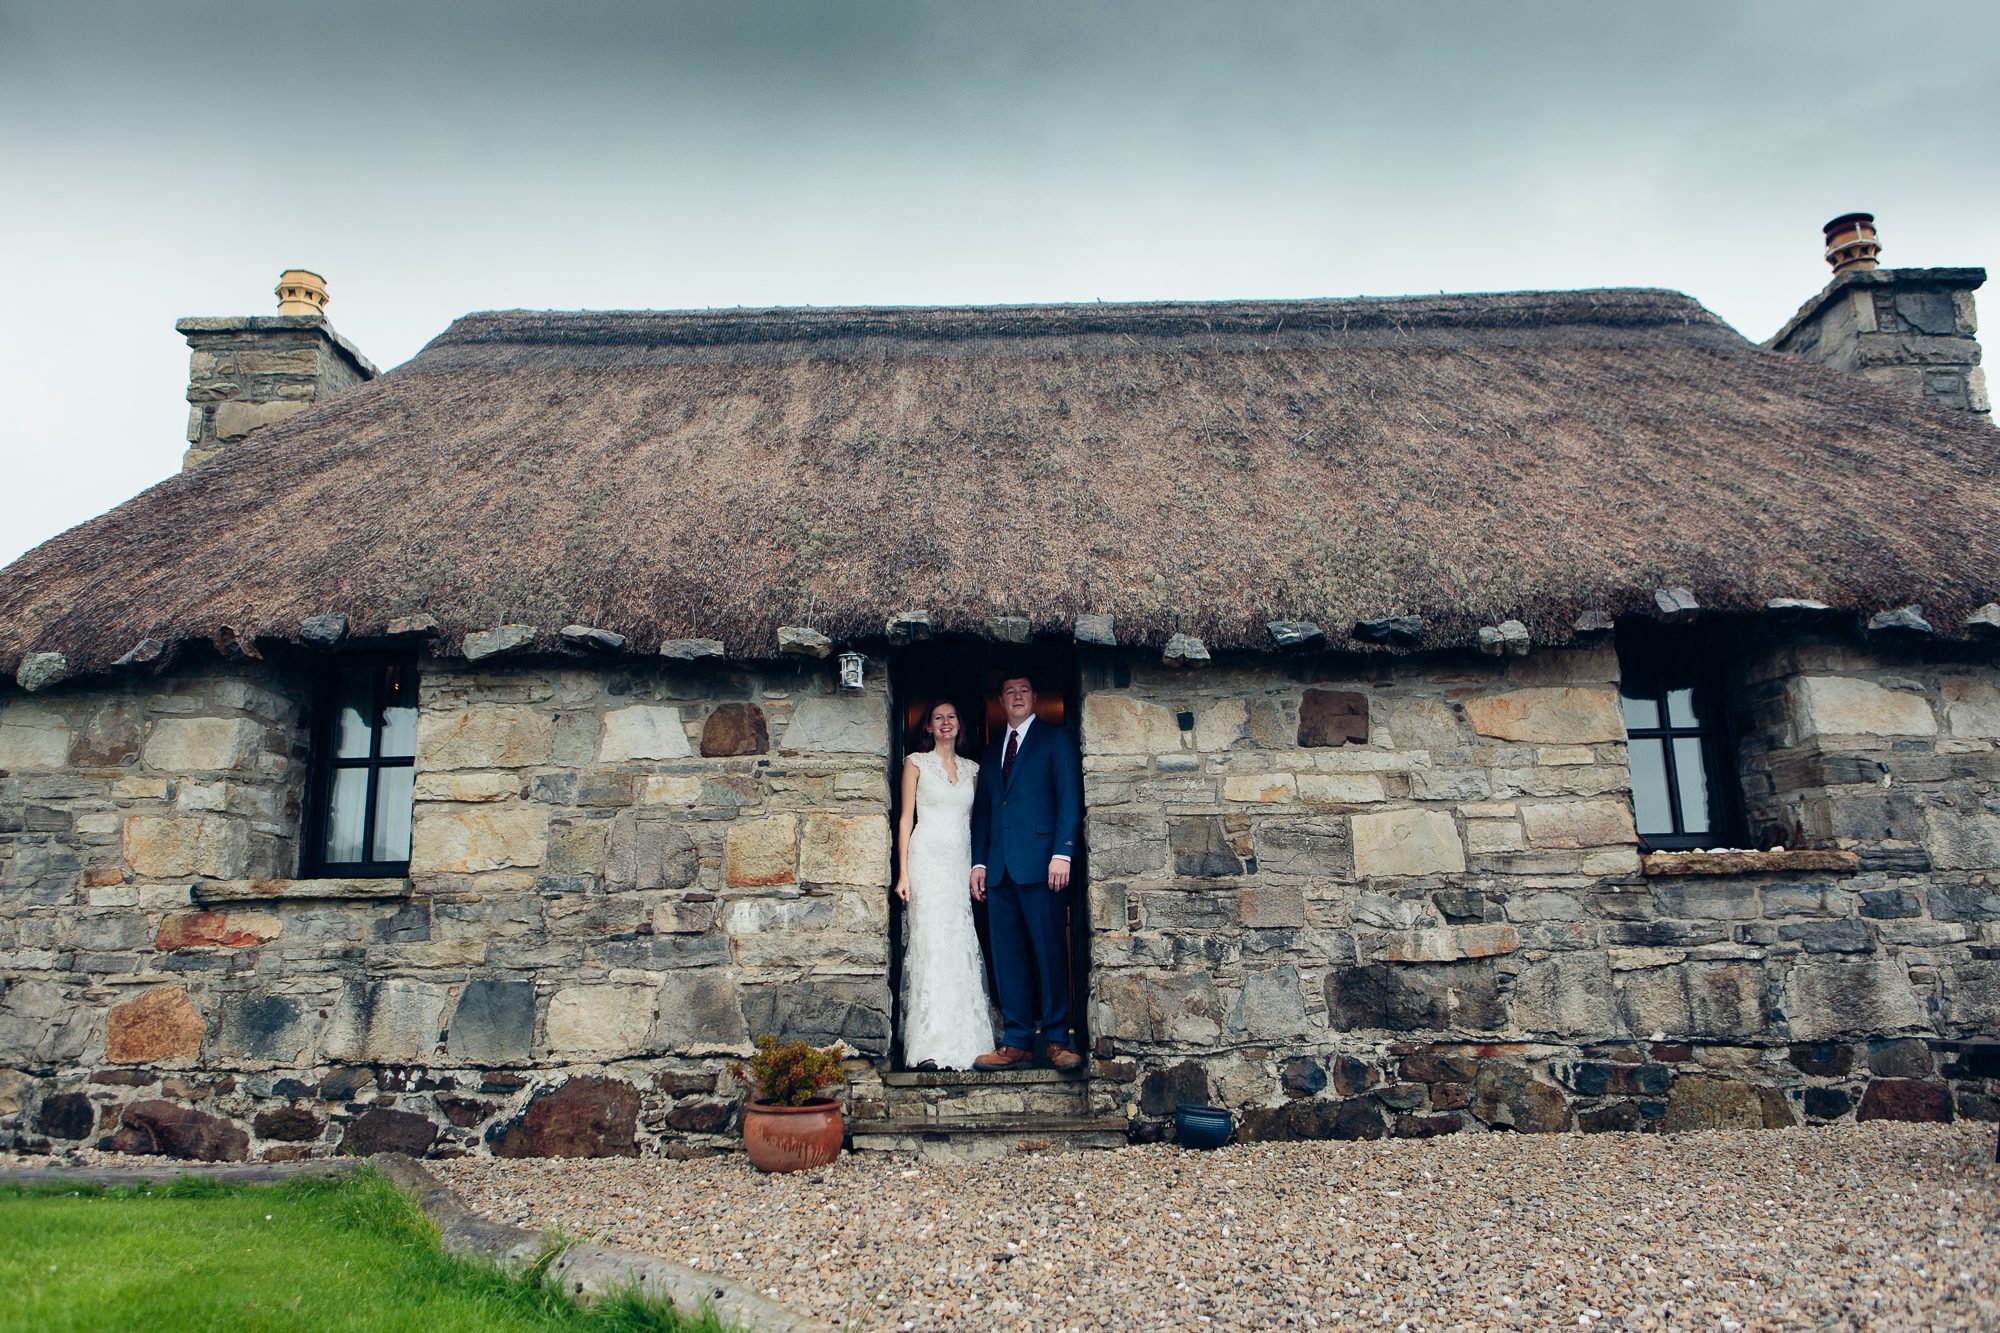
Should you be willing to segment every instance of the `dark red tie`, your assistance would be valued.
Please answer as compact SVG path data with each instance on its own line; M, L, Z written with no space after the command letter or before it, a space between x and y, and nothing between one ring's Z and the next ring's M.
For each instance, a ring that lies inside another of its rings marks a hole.
M1011 770L1014 764L1018 750L1019 738L1019 730L1010 728L1009 739L1004 753L1002 768L1003 784L1009 782L1011 778Z

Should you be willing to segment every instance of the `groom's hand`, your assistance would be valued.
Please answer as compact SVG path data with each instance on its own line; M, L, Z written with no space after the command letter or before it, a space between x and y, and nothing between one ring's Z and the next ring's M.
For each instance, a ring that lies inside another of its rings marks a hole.
M1047 884L1050 891L1059 892L1067 888L1070 880L1071 861L1063 857L1055 857L1050 861L1047 874Z
M986 867L980 866L972 869L969 882L971 896L976 901L986 901Z

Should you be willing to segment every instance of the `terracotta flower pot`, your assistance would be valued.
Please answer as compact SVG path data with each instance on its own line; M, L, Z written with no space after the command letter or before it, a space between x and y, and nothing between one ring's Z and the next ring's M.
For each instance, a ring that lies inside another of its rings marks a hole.
M744 1105L743 1130L746 1151L753 1165L766 1172L777 1173L808 1169L829 1164L838 1157L844 1138L844 1114L840 1102L822 1098L798 1107L772 1105L753 1100Z

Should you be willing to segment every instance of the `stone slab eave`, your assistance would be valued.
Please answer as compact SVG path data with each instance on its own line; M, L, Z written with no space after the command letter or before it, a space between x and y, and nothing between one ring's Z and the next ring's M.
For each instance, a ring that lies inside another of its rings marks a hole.
M829 665L834 654L852 649L875 661L887 660L901 645L877 632L830 640L826 659L784 654L775 647L734 649L690 659L638 647L590 652L565 645L547 646L539 628L529 645L471 658L454 645L478 630L427 630L424 659L448 670L492 664L510 667L553 664L633 667L647 664L716 669L751 669ZM1195 642L1203 649L1199 663L1177 660L1173 639L1141 631L1107 646L1078 637L1065 625L1033 628L1026 639L948 629L931 636L986 643L1001 652L1014 643L1075 641L1079 647L1131 654L1164 653L1170 664L1199 667L1217 658L1235 662L1297 662L1308 658L1410 661L1493 650L1474 636L1457 634L1414 643L1369 640L1358 633L1327 631L1312 651L1289 650L1266 643ZM1745 627L1754 624L1796 634L1803 619L1815 636L1831 634L1859 642L1906 628L1867 622L1902 613L1881 607L1827 606L1775 597L1764 607L1709 604L1705 594L1696 616ZM73 689L114 679L159 673L186 648L218 646L218 634L193 634L177 638L141 664L69 662L53 689ZM1928 643L1945 652L1990 649L2000 640L2000 621L1987 608L2000 603L2000 587L1978 595L1993 599L1969 620L1940 623L1903 639ZM1592 648L1608 641L1608 629L1579 627L1532 640L1511 655ZM367 629L352 634L339 645L346 651L370 651L412 646L416 637ZM1672 622L1673 617L1642 608L1636 590L1630 600L1605 599L1607 627L1613 618ZM24 692L14 678L23 660L37 652L63 650L43 643L18 656L0 657L0 699ZM286 632L257 631L249 637L261 651L281 647L319 653L296 629Z

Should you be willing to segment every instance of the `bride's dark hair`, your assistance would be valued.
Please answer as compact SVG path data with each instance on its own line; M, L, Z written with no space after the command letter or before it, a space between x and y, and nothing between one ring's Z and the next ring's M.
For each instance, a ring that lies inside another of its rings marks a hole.
M936 749L936 739L933 727L933 721L936 710L942 706L951 706L960 721L960 735L962 740L964 732L963 712L954 700L947 698L939 698L928 704L921 715L917 728L919 744L917 748L924 751L931 751Z

